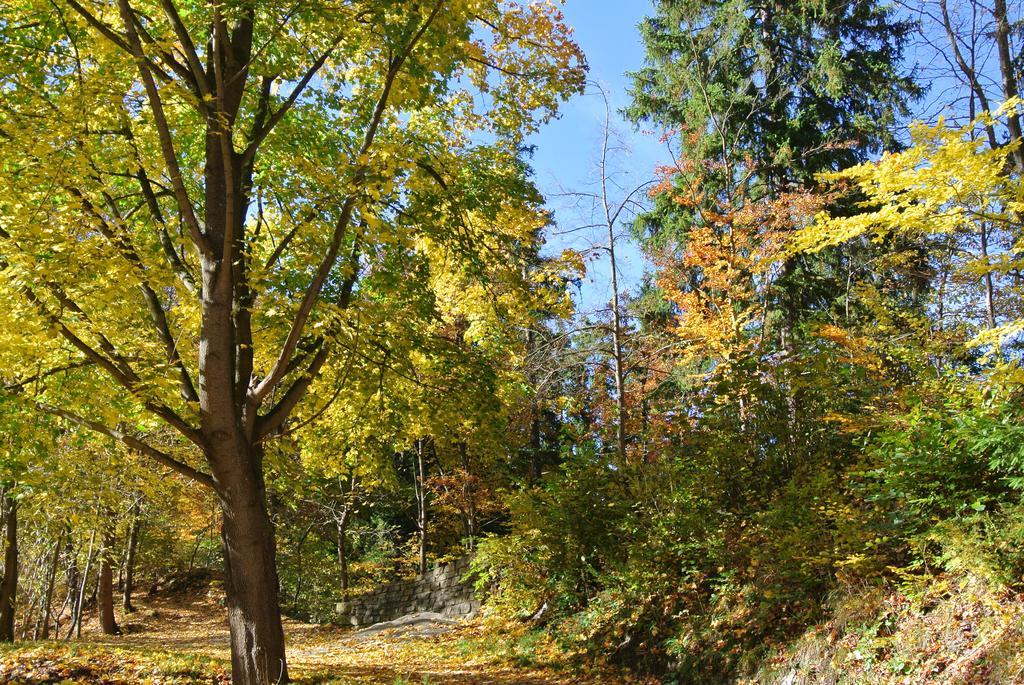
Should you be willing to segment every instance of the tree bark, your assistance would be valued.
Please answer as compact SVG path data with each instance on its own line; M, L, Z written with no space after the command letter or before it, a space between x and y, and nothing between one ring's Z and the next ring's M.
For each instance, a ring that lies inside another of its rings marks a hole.
M465 508L464 518L465 533L468 541L467 546L470 551L474 550L477 524L476 501L476 493L474 485L468 448L465 442L459 442L458 447L463 467L462 496Z
M530 453L528 470L527 485L531 487L538 483L541 477L541 450L542 446L541 427L541 408L539 403L534 400L531 410L530 445Z
M79 584L80 570L78 566L77 553L74 546L73 536L69 535L66 544L65 554L69 561L68 567L65 572L66 597L61 606L54 616L54 634L60 636L60 622L66 608L70 613L70 622L74 623L75 610L77 605L77 597ZM65 638L70 639L70 633Z
M627 462L626 410L627 404L625 384L625 358L623 344L623 316L618 274L615 227L621 206L617 209L613 209L610 200L608 187L611 175L608 166L609 145L611 133L611 117L606 94L602 89L601 94L604 99L606 108L602 144L602 151L600 165L601 196L604 221L607 234L607 251L609 262L609 273L611 296L610 306L612 318L612 355L615 389L615 435L616 451L620 467L624 467Z
M4 574L0 588L0 642L13 642L15 635L14 621L15 617L15 609L18 581L18 572L19 554L17 536L17 501L11 496L9 488L5 488L4 502L5 536Z
M342 600L347 602L350 584L348 562L347 531L349 520L356 507L357 499L357 477L353 471L347 479L348 483L346 488L345 479L338 477L338 483L341 496L339 505L330 508L331 515L335 523L337 538L336 542Z
M799 396L795 381L796 379L794 365L797 357L796 330L799 314L794 290L795 261L791 258L784 261L780 278L781 288L779 306L781 318L780 325L780 347L784 356L781 366L780 379L783 389L786 408L786 441L787 449L783 452L785 473L798 461L800 450L799 423Z
M134 587L134 573L141 522L141 515L137 501L132 508L133 514L124 569L123 598L122 603L123 609L127 614L135 611L131 600Z
M990 112L991 108L984 88L978 78L977 70L973 64L969 62L960 49L960 42L961 38L956 35L948 9L947 0L940 0L939 4L942 17L942 21L956 63L968 83L972 92L972 96L970 100L970 120L974 120L976 115L974 104L976 99L983 112ZM994 126L986 123L985 128L990 147L994 149L1000 147ZM969 54L973 56L970 62L973 62L974 44L978 35L973 33L969 36L970 46Z
M255 448L247 451L240 450L234 455L219 454L210 463L233 465L217 473L219 497L223 517L222 535L225 569L225 585L231 641L232 665L232 682L238 685L263 685L288 681L283 628L281 618L274 529L267 509L264 485L261 474L262 455Z
M302 555L305 543L313 528L313 524L309 524L306 528L297 542L295 556L295 563L298 570L292 602L293 605L297 606L300 600L304 577L304 566L302 562Z
M995 290L989 258L988 242L989 230L988 225L983 221L980 226L980 241L981 257L985 266L985 270L983 278L985 297L985 306L986 320L989 328L993 330L996 326L995 297Z
M107 635L116 635L120 634L114 611L113 565L114 549L115 544L113 532L109 529L104 532L100 554L97 578L97 614L100 627L103 633Z
M213 2L208 29L192 37L170 1L162 4L177 35L185 77L166 77L194 95L206 123L201 205L193 204L179 157L177 129L169 121L158 81L164 74L149 57L150 39L129 0L115 2L123 29L99 28L133 56L140 80L131 86L144 94L178 214L196 252L202 274L199 289L192 274L182 278L197 291L201 318L197 353L198 377L195 384L169 331L158 295L144 292L159 334L163 337L170 362L180 368L182 398L198 404L198 428L158 403L146 406L203 451L210 473L179 461L137 439L78 416L73 420L116 439L216 492L223 519L222 530L234 684L263 685L287 681L274 534L266 503L260 443L280 429L328 358L330 344L321 338L311 359L296 353L310 316L332 274L349 231L361 186L368 182L365 171L358 172L342 202L330 244L304 293L287 337L268 373L255 374L252 317L256 299L250 281L246 232L259 147L331 55L335 45L315 60L284 104L277 106L270 90L278 76L263 76L245 149L236 150L242 105L249 91L257 8L245 2L225 13L221 4ZM392 88L411 52L443 7L440 2L404 47L389 58L387 72L355 159L369 154L389 105ZM122 386L134 392L137 380L83 343L84 352ZM359 270L341 282L340 307L347 309ZM139 178L143 195L155 195L141 168ZM95 27L103 24L76 3L74 8ZM360 245L355 240L349 259L357 265ZM161 224L159 203L149 201L154 218ZM201 58L193 45L207 44ZM169 255L172 267L179 261L172 248ZM54 410L60 417L75 417L69 412ZM78 595L79 618L83 592Z
M616 409L615 436L617 453L620 464L624 466L627 460L626 417L626 402L624 372L623 332L617 269L617 264L615 246L614 225L608 224L608 246L610 278L612 293L611 305L613 326L612 331L612 343L614 374L616 393L615 403Z

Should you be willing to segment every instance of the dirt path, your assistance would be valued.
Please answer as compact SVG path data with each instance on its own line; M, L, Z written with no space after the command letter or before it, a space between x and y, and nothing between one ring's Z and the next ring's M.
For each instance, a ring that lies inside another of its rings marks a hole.
M631 682L623 677L609 674L586 674L555 669L543 663L541 654L510 653L511 640L485 631L478 625L468 624L442 635L418 638L398 637L385 633L369 637L358 637L352 630L313 625L286 620L290 675L302 684L327 683L362 685L443 685L493 684L498 685L561 685L578 684L607 685ZM190 595L152 599L140 597L136 603L139 610L120 621L125 634L115 637L101 635L94 621L85 624L81 642L125 653L163 651L200 655L228 662L228 632L224 609L213 592L200 591Z

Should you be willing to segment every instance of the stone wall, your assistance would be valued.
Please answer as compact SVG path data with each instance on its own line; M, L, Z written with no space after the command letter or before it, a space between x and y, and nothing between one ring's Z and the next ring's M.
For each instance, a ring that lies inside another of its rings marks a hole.
M421 612L432 612L455 618L472 616L479 608L481 603L475 599L471 584L462 580L469 568L470 557L466 556L447 564L443 564L412 580L395 582L337 606L342 622L358 627L396 619L409 614Z

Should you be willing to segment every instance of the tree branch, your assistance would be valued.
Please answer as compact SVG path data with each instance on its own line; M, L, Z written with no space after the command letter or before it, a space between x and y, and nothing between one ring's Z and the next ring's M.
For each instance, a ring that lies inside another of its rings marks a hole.
M126 39L109 26L105 24L83 6L75 0L65 0L70 7L116 46L136 58L136 56ZM172 77L158 65L143 56L142 58L151 69L165 82L173 81Z
M257 420L254 438L259 441L274 433L283 424L305 394L322 367L328 355L329 345L323 344L304 373L289 388L282 397L268 413Z
M127 390L142 403L145 408L162 419L199 447L205 448L205 443L200 433L191 426L168 406L144 397L139 391L140 378L129 368L121 368L112 360L84 341L62 321L47 309L45 305L31 288L26 286L21 289L25 296L37 309L42 317L57 329L61 336L87 358L105 371L110 377ZM62 302L74 311L84 313L79 306L65 296ZM101 335L101 344L116 356L116 351L106 338Z
M157 86L153 78L134 24L133 11L126 0L118 0L118 5L124 22L131 54L135 57L154 118L154 123L157 129L162 153L172 184L181 215L189 229L194 244L203 254L211 254L212 250L203 232L196 215L195 210L184 184L172 136Z
M197 403L199 399L190 375L177 349L177 344L171 331L165 310L156 293L148 282L145 264L127 238L127 227L117 208L113 199L106 192L104 195L111 212L117 220L124 234L119 236L85 196L75 188L68 188L69 192L79 199L84 209L96 222L99 231L137 272L140 278L140 288L147 305L152 323L161 341L164 345L168 360L178 371L182 399Z
M62 366L37 373L27 378L8 385L4 386L4 390L15 392L19 392L25 389L28 385L60 373L89 366L93 363L88 360L83 360L76 362L67 364Z
M257 149L262 142L276 126L292 107L304 91L310 82L324 65L341 41L343 36L339 35L326 51L313 63L293 89L282 105L271 115L267 121L254 130L253 137L243 154L243 166L251 162L255 157Z
M212 93L208 77L201 64L193 41L178 12L174 5L173 0L162 0L162 4L165 13L172 25L178 38L181 43L183 52L196 84L201 98L206 98Z
M255 439L261 440L278 429L288 417L319 372L329 352L329 345L325 337L319 337L310 347L308 352L299 356L304 357L315 350L315 355L306 370L285 393L281 400L263 418L257 415L255 405L253 409ZM350 305L355 283L358 278L358 263L360 251L359 241L357 236L349 257L352 271L342 284L341 295L338 306L345 310ZM285 376L297 367L298 357L294 357L285 372Z
M196 279L176 252L165 220L159 206L157 196L145 171L141 166L137 177L144 197L151 214L159 225L159 239L166 259L171 268L177 275L188 292L193 295L198 295L199 289Z
M354 210L355 196L365 177L365 167L357 171L353 190L346 199L332 237L330 246L303 298L288 335L276 361L268 374L249 394L250 407L257 407L270 392L283 379L286 369L300 339L307 320L336 261L343 236L347 230ZM438 2L422 25L397 57L391 60L383 86L356 157L357 160L370 151L387 107L393 85L405 62L439 12L443 2Z
M210 488L215 490L215 482L211 476L192 467L155 448L135 437L69 411L41 403L34 403L39 410L64 419L117 440L176 472Z

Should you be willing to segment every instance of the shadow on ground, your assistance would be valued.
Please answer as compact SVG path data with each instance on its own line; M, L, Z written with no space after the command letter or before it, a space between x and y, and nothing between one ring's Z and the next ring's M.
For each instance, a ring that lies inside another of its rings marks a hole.
M508 685L608 685L627 682L625 678L613 676L585 676L542 668L520 667L476 647L482 634L478 625L461 625L444 634L419 637L396 635L389 631L369 636L356 634L353 630L285 620L290 674L301 685L327 684L342 685L475 685L479 684ZM217 586L163 596L138 598L137 611L119 618L124 633L119 636L102 635L93 617L83 626L82 643L141 655L154 650L193 654L218 660L227 668L229 661L229 635L223 603Z

